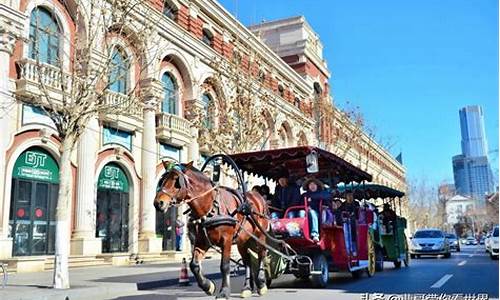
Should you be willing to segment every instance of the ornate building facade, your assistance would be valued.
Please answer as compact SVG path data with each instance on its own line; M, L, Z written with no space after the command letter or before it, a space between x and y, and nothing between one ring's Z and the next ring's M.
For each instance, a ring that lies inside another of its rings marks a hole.
M237 52L247 78L255 78L260 87L255 97L265 100L262 113L266 116L269 139L263 148L271 148L310 144L317 145L337 153L339 148L345 147L345 159L373 174L375 181L406 191L405 169L385 150L361 130L354 140L347 132L357 131L355 124L333 105L328 82L330 74L322 55L322 43L302 16L248 28L244 26L214 0L150 0L141 2L130 13L131 22L125 36L103 27L101 32L112 33L102 39L114 45L113 62L122 78L109 86L103 101L108 105L122 105L134 82L138 82L138 105L131 106L126 116L95 115L81 134L71 159L73 195L70 205L71 217L71 254L76 257L96 257L116 263L127 262L133 254L154 257L176 252L176 219L180 212L173 211L166 216L158 215L151 204L163 169L161 160L165 158L183 162L190 161L201 163L205 148L198 141L199 130L193 121L193 110L205 110L210 102L220 104L232 90L220 80L214 80L213 60L233 60ZM60 139L52 121L41 108L30 101L39 96L42 87L50 92L55 101L60 101L65 80L76 66L62 54L76 51L78 37L89 32L88 7L71 0L0 0L0 127L2 131L0 142L0 259L11 259L21 271L24 264L30 264L28 268L43 269L47 258L54 252L55 213L59 183ZM270 33L272 28L291 32L287 39L278 39ZM131 38L142 34L136 28L147 28L152 34L140 39ZM102 56L98 49L87 49L97 57ZM145 45L154 45L157 51L147 51ZM289 47L276 47L281 41ZM45 30L40 30L37 24L43 24Z

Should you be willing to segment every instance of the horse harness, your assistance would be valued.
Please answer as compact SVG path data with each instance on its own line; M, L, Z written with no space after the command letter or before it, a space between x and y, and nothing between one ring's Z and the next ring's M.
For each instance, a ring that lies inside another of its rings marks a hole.
M175 183L178 190L175 195L171 194L162 187L161 192L172 198L172 206L179 206L201 198L215 191L216 193L211 209L206 215L200 216L196 216L189 208L184 214L189 214L189 223L194 224L196 232L201 228L210 247L214 247L208 235L207 229L222 225L234 226L239 225L238 230L232 238L233 245L241 232L244 224L249 216L253 224L257 223L253 215L257 215L261 217L267 218L269 217L260 213L253 211L250 202L247 201L246 197L236 190L226 187L221 186L212 183L212 188L194 197L186 199L188 195L187 186L188 179L184 173L175 169L170 170L178 175L178 181ZM228 205L225 200L221 197L220 192L221 187L236 197L237 207L233 212L228 212ZM238 225L238 220L234 217L238 214L244 215ZM225 208L227 214L220 210L222 204Z

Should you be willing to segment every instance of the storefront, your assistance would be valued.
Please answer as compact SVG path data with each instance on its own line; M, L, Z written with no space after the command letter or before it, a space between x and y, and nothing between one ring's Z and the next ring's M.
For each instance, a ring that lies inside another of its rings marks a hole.
M16 160L12 176L12 187L10 211L9 226L10 235L13 239L13 256L49 255L54 253L55 233L55 217L59 186L59 168L57 163L51 155L43 149L38 147L33 147L23 152Z
M128 252L129 215L129 182L126 175L121 167L115 163L109 163L104 167L99 176L98 181L96 220L97 221L96 230L96 237L102 238L102 253L123 252Z

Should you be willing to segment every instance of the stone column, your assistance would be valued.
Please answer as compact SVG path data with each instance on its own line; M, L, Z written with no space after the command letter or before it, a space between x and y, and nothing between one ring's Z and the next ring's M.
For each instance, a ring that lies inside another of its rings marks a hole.
M191 127L190 134L191 132L191 141L188 145L188 156L187 160L188 162L193 161L195 167L202 167L198 164L200 164L200 160L199 145L197 140L198 138L198 129L194 127Z
M8 238L9 232L8 222L9 215L6 209L6 205L10 199L10 195L6 194L5 187L6 189L5 179L7 162L6 159L6 152L11 142L13 135L14 124L17 120L17 106L10 90L10 79L9 75L10 67L10 60L17 38L22 33L22 22L24 17L17 11L6 5L0 3L0 127L4 135L0 140L0 258L9 258L12 254L12 238Z
M157 106L163 92L162 84L158 80L152 79L142 81L144 107L143 112L142 158L142 184L141 203L142 210L140 214L139 249L139 253L160 253L162 250L162 239L156 237L156 212L153 203L156 191L156 170L157 154L156 131L155 118Z
M82 135L78 144L77 153L78 166L77 173L77 193L75 227L71 241L71 255L96 255L101 253L102 244L101 239L95 237L96 219L96 194L97 174L95 174L95 166L99 144L99 126L97 118L93 117L89 122Z

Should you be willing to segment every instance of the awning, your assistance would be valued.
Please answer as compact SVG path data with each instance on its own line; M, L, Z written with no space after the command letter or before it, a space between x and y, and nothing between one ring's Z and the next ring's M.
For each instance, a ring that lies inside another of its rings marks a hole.
M394 198L398 197L400 198L404 196L404 192L385 186L377 184L361 184L357 185L355 184L353 185L339 185L333 193L337 196L342 196L348 192L353 192L355 199L365 199L388 198Z
M280 170L285 169L289 172L290 176L296 179L310 175L312 175L328 184L336 184L340 182L346 183L353 182L372 181L372 176L366 172L358 168L334 154L319 148L311 146L303 146L301 147L284 148L271 150L232 154L230 156L236 163L240 169L253 175L261 176L270 179L275 179ZM307 174L306 165L306 156L314 151L318 154L319 173Z

